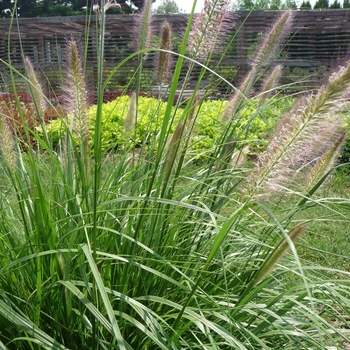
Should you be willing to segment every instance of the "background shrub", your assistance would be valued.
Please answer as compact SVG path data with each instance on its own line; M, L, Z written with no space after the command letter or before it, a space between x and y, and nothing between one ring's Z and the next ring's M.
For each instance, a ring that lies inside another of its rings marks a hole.
M117 150L126 145L140 146L145 142L149 144L156 135L161 126L167 103L155 98L139 96L138 101L137 124L134 132L130 134L125 134L125 125L130 99L128 95L118 97L112 101L103 104L102 111L102 146L104 150ZM256 153L264 149L269 134L282 114L293 106L294 101L292 97L285 96L271 99L260 107L253 98L244 106L236 117L236 125L237 141L243 146L248 143L251 147L251 152ZM210 155L215 141L223 131L225 127L220 119L227 102L223 100L203 101L197 114L189 150L193 157L202 158ZM47 125L47 132L54 144L58 144L59 140L66 134L65 126L68 121L61 119L50 120ZM94 127L97 105L89 107L90 125L90 143L93 147L94 133ZM169 132L173 132L175 127L184 115L184 109L173 107L172 112L176 114ZM38 130L42 133L42 127Z

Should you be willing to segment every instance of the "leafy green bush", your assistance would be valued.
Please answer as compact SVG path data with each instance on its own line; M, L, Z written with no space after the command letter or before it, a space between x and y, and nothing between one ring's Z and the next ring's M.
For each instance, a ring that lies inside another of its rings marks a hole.
M125 124L130 101L130 97L125 95L104 104L101 112L102 132L102 147L104 151L113 149L117 149L131 143L136 146L141 144L146 138L153 137L161 125L162 119L164 115L167 104L154 98L138 97L138 107L137 122L135 130L132 134L126 134L125 129ZM46 131L56 146L62 138L67 132L66 127L70 122L70 115L67 120L61 119L50 121L46 126ZM95 119L97 109L97 105L92 105L87 112L89 118L90 144L93 148ZM38 128L40 134L43 135L43 127ZM76 145L80 141L75 138ZM181 114L180 108L177 114Z
M130 100L130 96L124 95L114 100L103 104L102 113L102 147L104 151L119 149L126 145L140 146L144 142L151 143L162 125L167 103L154 98L139 96L138 103L137 124L132 134L126 134L125 126ZM235 131L237 135L237 141L242 145L249 142L253 152L261 151L266 144L268 136L278 120L279 116L293 106L294 99L286 96L282 98L269 100L263 107L258 107L256 102L252 99L236 117ZM189 148L190 153L195 157L202 158L210 154L216 141L225 128L220 117L228 101L217 100L202 102L197 114L194 129ZM66 125L70 122L62 119L49 121L46 127L47 132L56 146L66 133ZM97 106L93 105L88 110L90 130L90 146L93 146L94 136L94 128ZM184 115L184 109L173 107L172 112L176 114L169 132L173 132L175 127ZM42 128L38 127L41 135L42 135ZM75 138L76 144L80 141Z

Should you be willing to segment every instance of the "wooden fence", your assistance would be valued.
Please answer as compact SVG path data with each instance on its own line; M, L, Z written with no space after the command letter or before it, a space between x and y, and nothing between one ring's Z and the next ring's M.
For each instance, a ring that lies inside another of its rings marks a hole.
M23 57L28 56L50 90L57 91L62 83L62 72L64 68L66 41L73 37L78 40L86 51L86 70L91 90L95 90L97 57L96 28L97 22L95 16L89 19L84 16L74 16L72 17L22 18L15 20L11 28L9 19L0 19L0 58L6 62L10 59L13 66L23 73ZM276 61L284 65L283 84L292 84L284 90L316 88L332 70L346 61L349 54L350 40L350 9L342 10L318 10L294 11L294 18L292 30L286 44ZM280 11L255 11L251 13L244 11L230 12L226 20L225 29L221 39L223 46L234 38L223 61L219 62L220 55L214 55L210 65L227 79L236 84L249 67L249 61L259 40L263 37L266 30L280 14ZM105 73L107 77L116 65L135 50L135 18L131 15L108 15L106 21L105 54ZM152 42L156 45L161 24L166 20L171 24L174 35L174 51L176 51L187 23L188 15L179 14L166 16L154 16ZM131 59L113 74L106 91L122 91L133 78L136 67L136 59ZM155 54L151 52L146 60L143 72L142 89L149 92L153 84ZM2 63L1 68L0 91L5 92L11 91L11 87L8 68ZM26 91L24 79L19 76L16 79L17 90ZM219 84L217 88L223 95L227 90L226 84ZM132 83L127 89L133 89ZM199 68L194 73L199 72Z

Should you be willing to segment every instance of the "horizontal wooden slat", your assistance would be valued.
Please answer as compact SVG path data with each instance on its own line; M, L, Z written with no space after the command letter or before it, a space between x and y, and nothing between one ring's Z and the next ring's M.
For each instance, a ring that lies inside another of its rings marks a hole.
M48 88L58 90L62 82L62 71L66 54L65 49L67 40L74 37L84 46L86 43L86 67L89 84L89 88L94 89L96 76L97 53L96 30L98 19L94 16L89 19L84 16L75 16L71 17L23 18L16 19L10 29L10 19L0 18L0 59L10 63L23 73L23 56L29 56ZM317 87L327 74L347 59L350 45L350 9L316 10L294 11L294 21L290 36L286 40L286 44L274 63L280 63L285 66L283 82L289 84L306 77L302 83L296 85L299 89ZM229 13L225 21L225 31L220 35L223 46L235 37L224 59L217 68L220 57L220 47L216 49L210 65L234 84L240 81L249 68L251 57L259 41L269 27L281 13L281 11L238 11ZM135 17L131 15L108 15L106 19L105 46L105 76L111 73L114 67L126 57L134 52L137 40L135 36ZM177 15L153 16L152 31L154 37L158 35L162 23L167 21L171 24L173 32L179 42L188 20L188 14L175 14ZM122 90L134 74L138 60L134 58L121 67L112 77L107 87L109 91ZM155 54L151 52L145 62L144 75L142 82L142 89L149 92L153 84ZM0 91L6 91L10 89L9 70L2 63L1 68ZM15 79L20 92L26 90L25 80L19 77ZM198 68L193 75L193 85L199 72Z

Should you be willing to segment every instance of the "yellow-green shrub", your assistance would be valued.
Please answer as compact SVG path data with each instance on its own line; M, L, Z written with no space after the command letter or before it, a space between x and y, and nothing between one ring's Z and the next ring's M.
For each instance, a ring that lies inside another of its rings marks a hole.
M139 96L138 102L136 127L130 134L125 133L125 121L130 100L129 96L125 95L103 105L102 114L102 144L104 150L115 150L126 144L140 145L145 141L151 142L160 128L165 111L166 103L153 98ZM254 141L257 149L263 148L269 132L274 125L276 120L293 102L292 98L286 97L279 100L270 100L266 108L258 108L254 100L250 101L249 105L243 107L232 123L238 141ZM225 126L221 121L222 112L227 102L222 100L204 101L197 116L190 144L190 152L199 155L208 154L221 134ZM69 115L67 120L53 120L47 124L47 132L55 145L66 134L66 124L69 125ZM89 127L91 144L93 142L95 117L97 112L97 106L93 105L88 109L90 123ZM171 127L171 132L184 114L183 108L178 108Z

